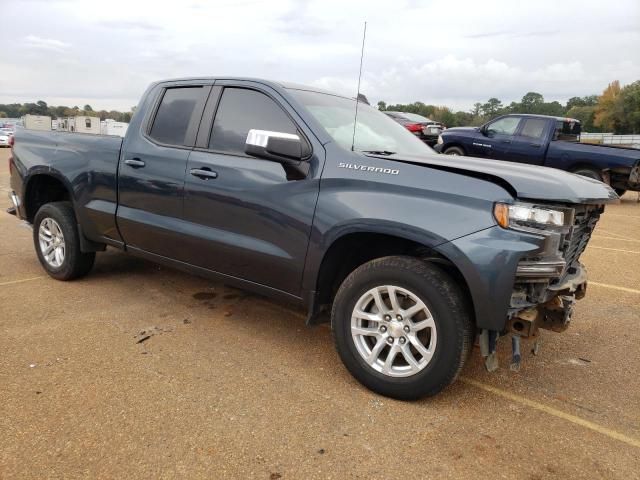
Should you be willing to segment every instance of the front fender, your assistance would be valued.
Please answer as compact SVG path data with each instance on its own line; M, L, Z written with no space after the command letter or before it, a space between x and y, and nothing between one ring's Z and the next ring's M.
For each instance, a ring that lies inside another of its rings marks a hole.
M531 234L517 232L494 226L437 246L433 249L452 262L461 273L465 280L473 302L476 324L479 328L499 331L504 330L518 263L526 254L540 250L544 243L544 237Z

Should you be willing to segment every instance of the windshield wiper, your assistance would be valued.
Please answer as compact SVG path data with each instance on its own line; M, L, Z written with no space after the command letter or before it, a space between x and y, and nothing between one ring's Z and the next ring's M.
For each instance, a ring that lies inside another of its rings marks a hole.
M395 152L384 150L365 150L367 151L362 151L362 153L378 155L383 155L388 156L393 155L397 152Z

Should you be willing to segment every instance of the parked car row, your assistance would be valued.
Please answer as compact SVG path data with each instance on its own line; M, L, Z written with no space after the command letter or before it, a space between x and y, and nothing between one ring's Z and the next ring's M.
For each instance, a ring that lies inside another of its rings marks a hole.
M445 128L443 124L417 114L404 112L392 111L383 111L383 113L402 125L426 144L432 146L436 144L439 136Z
M0 147L11 147L11 138L14 134L14 127L12 126L3 125L0 129Z

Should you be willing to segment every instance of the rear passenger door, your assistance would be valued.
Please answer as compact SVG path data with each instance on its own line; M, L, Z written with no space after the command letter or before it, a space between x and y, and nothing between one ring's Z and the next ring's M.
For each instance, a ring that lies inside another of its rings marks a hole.
M549 130L555 122L545 118L529 117L524 117L515 136L512 141L508 154L508 160L512 161L537 165L543 165L545 158L547 139L550 133Z
M126 137L123 147L119 166L117 223L121 234L128 247L179 260L183 255L181 245L181 222L184 192L184 179L189 153L194 145L197 131L210 86L188 84L157 87L157 91L151 93L156 101L148 104L148 115L137 129L133 124Z
M258 83L229 81L219 86L217 81L207 105L198 137L198 144L189 157L185 182L184 219L189 223L189 234L184 243L189 263L228 275L271 287L295 295L299 293L314 212L319 190L320 167L324 159L324 149L306 128L294 110L273 90ZM298 135L306 146L309 171L306 175L277 162L248 156L245 152L245 142L250 128Z

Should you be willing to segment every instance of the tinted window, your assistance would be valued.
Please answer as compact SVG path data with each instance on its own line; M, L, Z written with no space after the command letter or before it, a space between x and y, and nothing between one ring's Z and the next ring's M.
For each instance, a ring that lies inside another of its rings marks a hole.
M518 124L520 120L520 117L504 117L488 125L488 131L495 133L510 135L513 135L517 128Z
M244 155L246 137L250 129L257 129L296 134L297 130L295 125L279 105L266 95L253 90L237 88L225 88L214 121L209 147L213 150L235 154Z
M154 122L149 135L154 139L161 143L172 145L185 145L185 139L187 131L197 105L201 101L204 90L202 87L187 87L183 88L171 88L166 90L155 117Z
M544 132L547 122L548 121L544 119L530 118L524 120L524 125L520 134L522 136L537 139L542 139Z
M554 134L554 140L559 140L578 141L581 130L581 123L575 120L567 119L565 121L561 120L556 121L556 128Z

